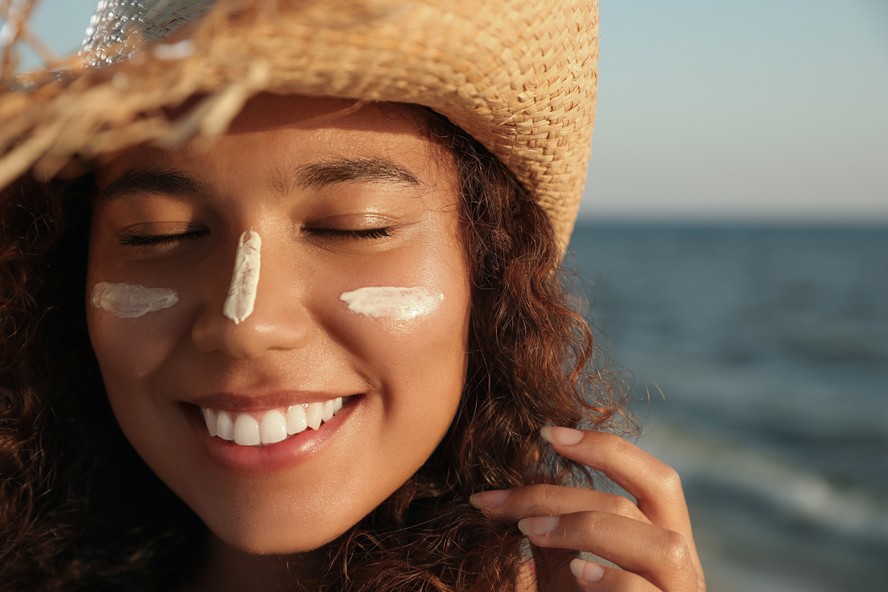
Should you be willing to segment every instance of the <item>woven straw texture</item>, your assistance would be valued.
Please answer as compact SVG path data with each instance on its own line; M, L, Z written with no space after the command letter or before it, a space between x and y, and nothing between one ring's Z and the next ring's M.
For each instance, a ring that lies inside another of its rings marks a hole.
M259 91L415 103L435 109L477 139L515 173L549 215L561 243L565 246L573 226L583 188L593 125L597 78L598 0L274 0L218 0L204 17L189 25L173 7L165 6L151 19L128 19L132 26L116 26L123 4L157 4L146 0L105 0L94 19L92 36L85 44L85 55L50 69L5 81L0 100L0 187L5 187L29 171L44 179L77 171L78 164L133 144L150 141L162 146L175 146L194 137L222 133L249 97ZM176 106L195 94L202 97L193 108L171 120L162 108ZM14 41L5 40L6 52L14 50Z

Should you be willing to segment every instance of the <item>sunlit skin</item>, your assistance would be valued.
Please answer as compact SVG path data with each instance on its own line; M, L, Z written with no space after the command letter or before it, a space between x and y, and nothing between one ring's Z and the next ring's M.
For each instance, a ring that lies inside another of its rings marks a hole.
M173 306L129 320L88 306L89 332L115 416L132 445L157 475L200 516L224 547L252 554L289 554L315 549L342 534L404 483L434 451L455 415L465 378L470 283L459 236L455 163L423 134L419 112L403 106L371 105L346 115L335 115L352 102L263 95L251 100L223 137L172 151L138 147L118 156L100 169L90 237L87 294L97 282L120 282L175 290L180 300ZM216 462L206 451L209 438L194 400L221 392L256 398L296 392L300 397L357 395L333 435L301 450L298 462L260 470L241 470ZM446 296L432 313L405 322L353 313L339 295L366 286L422 286ZM262 237L261 270L254 312L238 325L222 315L239 235L252 229ZM353 174L351 179L317 175L305 183L305 166L356 161L394 164L399 172ZM145 183L159 173L195 183Z
M291 558L289 571L299 579L313 576L312 551L338 537L388 497L426 461L445 434L458 408L466 369L470 288L466 258L461 245L454 159L422 133L422 114L414 107L372 104L353 112L350 101L262 95L251 100L224 136L171 151L140 147L115 156L99 168L85 291L104 281L175 292L179 301L130 319L100 307L87 306L88 327L113 411L128 439L157 475L200 516L211 532L206 564L184 590L278 590L284 556ZM588 551L613 562L613 567L575 561L552 572L553 590L658 590L702 592L705 584L679 479L671 468L617 436L548 427L541 432L559 454L607 474L635 499L554 484L475 494L469 502L493 519L515 523L535 546ZM209 436L195 403L203 398L260 412L281 402L322 400L356 394L331 423L286 449L285 455L246 455L250 462L234 462L225 454L238 448ZM261 270L253 312L238 324L223 315L240 235L252 231L261 236ZM364 287L406 287L445 297L426 313L410 319L355 311L341 297ZM516 582L522 592L537 589L529 564Z

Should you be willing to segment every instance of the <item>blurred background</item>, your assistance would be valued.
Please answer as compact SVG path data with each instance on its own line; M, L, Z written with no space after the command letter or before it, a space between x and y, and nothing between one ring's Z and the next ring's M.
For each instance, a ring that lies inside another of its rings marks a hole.
M601 344L623 368L634 385L635 411L643 421L641 445L677 468L682 475L710 588L717 592L872 592L888 590L888 3L884 0L749 0L743 3L702 0L602 0L599 106L583 212L571 245L570 266L577 270Z
M600 0L602 29L598 118L583 208L566 264L577 272L576 291L588 301L599 340L633 384L636 414L644 421L640 444L676 467L682 473L711 590L718 592L882 592L888 581L888 3L884 0L750 0L741 3L704 0ZM37 35L58 55L78 48L96 0L43 0L32 22ZM35 55L24 55L22 69L39 64Z

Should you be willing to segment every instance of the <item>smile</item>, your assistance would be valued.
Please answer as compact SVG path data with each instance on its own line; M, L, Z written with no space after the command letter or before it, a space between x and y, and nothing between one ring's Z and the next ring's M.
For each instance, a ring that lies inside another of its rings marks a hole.
M299 404L256 412L238 412L200 407L210 436L220 438L238 445L252 447L275 444L309 429L317 430L336 415L342 408L347 397L339 397L325 401Z

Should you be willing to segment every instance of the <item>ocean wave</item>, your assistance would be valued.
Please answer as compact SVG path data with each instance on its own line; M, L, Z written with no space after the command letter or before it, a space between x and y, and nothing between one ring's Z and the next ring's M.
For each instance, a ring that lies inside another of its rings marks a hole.
M666 423L661 423L641 440L641 446L673 465L682 475L685 481L704 481L736 495L763 500L776 512L849 537L883 541L888 545L888 501L883 493L829 481L820 474L791 464L784 459L755 452L741 443L734 442Z

